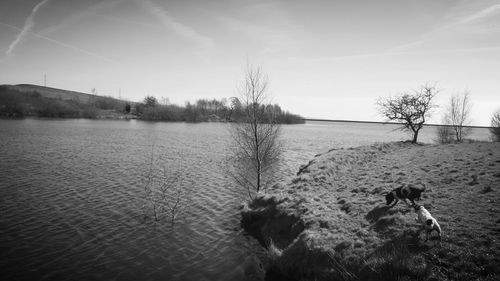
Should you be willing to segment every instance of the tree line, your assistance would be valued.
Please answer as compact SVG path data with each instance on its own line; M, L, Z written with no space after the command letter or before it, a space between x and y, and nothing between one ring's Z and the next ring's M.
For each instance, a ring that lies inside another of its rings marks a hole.
M215 99L200 99L192 103L187 101L183 107L175 104L161 103L153 96L147 96L142 103L136 104L135 112L141 119L148 120L175 121L197 122L214 121L240 121L244 118L248 106L235 96L228 99L224 98L219 100ZM259 104L258 109L263 115L267 122L276 122L282 124L294 124L303 123L306 121L301 116L282 110L280 106L276 104Z
M129 102L105 96L89 95L88 101L83 102L79 100L47 97L37 91L25 92L6 86L0 86L0 117L19 118L30 116L56 118L100 118L111 115L118 116L128 114L139 119L154 121L183 121L187 122L228 121L234 122L240 120L244 117L245 105L236 97L219 99L199 99L193 103L187 102L182 106L172 104L165 98L160 102L154 96L146 96L142 102ZM300 116L281 109L280 105L261 104L259 109L267 114L268 121L272 119L282 124L290 124L305 123L304 119Z

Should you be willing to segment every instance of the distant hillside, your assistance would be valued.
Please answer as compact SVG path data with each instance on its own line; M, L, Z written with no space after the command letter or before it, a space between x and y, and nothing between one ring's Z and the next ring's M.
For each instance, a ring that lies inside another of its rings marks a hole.
M96 95L79 92L48 87L30 84L18 84L16 85L1 85L1 86L20 92L27 93L38 92L42 97L49 98L65 100L72 100L77 101L83 103L88 103L91 101L101 97Z
M12 118L19 118L29 116L56 118L133 118L133 116L124 116L126 113L126 105L129 104L129 112L132 103L110 97L99 96L90 94L28 84L21 84L19 85L0 85L0 116Z

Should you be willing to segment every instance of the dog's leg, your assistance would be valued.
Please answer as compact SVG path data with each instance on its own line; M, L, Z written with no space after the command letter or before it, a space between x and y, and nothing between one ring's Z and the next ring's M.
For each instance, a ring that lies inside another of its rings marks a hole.
M413 205L410 205L406 199L406 198L401 199L403 200L408 207L411 207Z
M398 202L400 200L396 199L395 198L394 203L389 207L391 208L395 206Z
M441 234L441 230L439 226L436 230L436 231L438 234L438 239L440 242L442 237Z

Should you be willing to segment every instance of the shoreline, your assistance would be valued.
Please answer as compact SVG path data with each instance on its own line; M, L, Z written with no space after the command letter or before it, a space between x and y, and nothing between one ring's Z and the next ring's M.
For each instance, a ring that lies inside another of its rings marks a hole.
M242 225L247 232L258 240L268 253L268 280L386 280L463 280L468 279L493 280L500 275L500 241L496 238L500 232L500 215L496 206L500 199L500 143L481 142L445 145L413 144L399 142L377 144L346 149L334 149L317 156L301 168L294 179L286 185L277 185L258 196L242 209ZM415 212L400 201L393 209L386 206L384 196L389 190L404 184L425 184L427 188L418 204L424 205L440 223L443 233L442 242L432 240L425 242L419 236L420 225L415 223Z
M12 120L33 119L37 119L48 120L52 119L56 120L61 119L75 119L98 120L137 120L151 122L159 122L200 123L232 123L235 121L221 120L209 120L192 122L186 121L164 120L157 120L143 119L136 115L130 114L124 114L117 116L110 116L104 115L93 118L77 117L50 117L32 116L12 117L0 115L0 120ZM301 125L306 124L309 122L339 123L369 124L392 125L402 125L399 123L388 122L366 121L342 120L312 119L304 118L304 123L280 123L280 125ZM464 128L479 129L491 129L491 127L483 126L464 126ZM450 125L430 124L425 124L424 127L439 127L448 126Z
M28 116L16 117L4 116L0 115L0 120L18 120L29 119L52 120L81 120L79 119L88 120L137 120L147 122L154 122L177 123L191 123L195 124L200 123L233 123L236 121L230 120L216 120L212 119L200 121L170 120L145 119L144 119L137 115L127 114L129 115L105 116L98 116L94 118L76 117L55 117L33 116ZM279 125L302 125L306 123L279 123Z
M315 122L322 122L343 123L349 123L370 124L392 125L397 125L401 126L405 124L401 123L393 122L377 121L355 120L348 120L326 119L304 118L304 119L307 123L308 121ZM425 122L424 127L428 126L431 127L454 127L451 125L438 124L430 123L426 123ZM491 126L469 125L467 126L462 126L465 128L479 128L488 129L492 128Z

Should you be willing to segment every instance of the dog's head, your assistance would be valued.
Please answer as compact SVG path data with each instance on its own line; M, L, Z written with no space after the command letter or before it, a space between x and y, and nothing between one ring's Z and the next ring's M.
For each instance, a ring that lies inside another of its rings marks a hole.
M425 184L422 184L423 187L418 187L412 184L409 184L409 186L410 193L408 194L408 198L412 199L421 200L421 195L424 190L425 192Z
M419 199L420 201L422 193L424 190L420 189L418 189L414 191L415 193L415 199Z
M385 196L386 200L386 204L389 205L393 202L395 198L394 197L393 193L391 192L390 192Z

